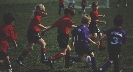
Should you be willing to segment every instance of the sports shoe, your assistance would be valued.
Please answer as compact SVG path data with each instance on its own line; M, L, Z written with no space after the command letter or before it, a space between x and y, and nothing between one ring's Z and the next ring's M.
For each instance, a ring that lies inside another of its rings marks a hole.
M79 11L78 11L80 15L81 13L80 9Z
M119 70L119 72L123 72L123 70Z
M12 72L12 69L7 69L7 72Z
M68 68L74 64L74 61L70 60L69 63L70 64L65 65L65 68Z
M100 48L99 46L99 51L105 50L107 48L103 46L101 46Z
M49 57L48 61L48 65L52 68L53 68L53 64L54 62L51 57L50 59Z
M44 58L41 58L41 62L42 64L46 64L47 66L48 62L48 60L45 56Z
M24 66L25 66L22 61L22 59L21 61L18 57L16 60L16 61L19 65Z

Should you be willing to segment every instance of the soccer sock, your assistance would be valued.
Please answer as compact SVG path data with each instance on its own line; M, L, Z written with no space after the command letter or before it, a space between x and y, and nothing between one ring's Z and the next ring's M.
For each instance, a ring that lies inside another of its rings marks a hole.
M59 53L54 56L52 56L52 60L54 61L63 57L63 54Z
M103 47L104 45L104 39L101 39L100 42L100 47Z
M112 62L108 61L101 67L102 69L102 71L104 71L108 69L111 65L111 63Z
M95 57L91 57L92 67L93 70L96 70L97 69L96 62L96 58Z
M78 57L72 57L71 55L71 60L77 62L81 62L80 58Z
M7 61L5 61L6 67L6 69L12 69L11 66L11 65L10 61L5 60Z
M120 67L119 69L120 59L118 58L114 60L114 72L119 72L119 71Z
M85 13L85 9L84 8L83 13Z
M68 66L70 59L70 51L68 50L66 51L65 60L65 66Z
M41 48L41 58L44 59L46 54L46 48Z

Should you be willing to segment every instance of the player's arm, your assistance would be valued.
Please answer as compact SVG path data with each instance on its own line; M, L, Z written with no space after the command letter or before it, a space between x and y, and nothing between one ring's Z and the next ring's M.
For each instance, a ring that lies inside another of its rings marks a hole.
M78 26L75 25L73 25L69 28L76 28Z
M41 32L41 35L44 35L45 32L53 28L54 28L54 26L50 26L48 27Z
M89 42L94 43L92 44L98 45L98 44L89 38L88 37Z
M48 28L42 25L42 24L38 24L39 27L44 29Z
M98 15L98 17L105 17L105 15Z
M98 20L94 20L99 23L103 23L106 24L106 21Z
M14 47L17 48L18 47L18 43L17 45L16 40L11 39L12 42Z

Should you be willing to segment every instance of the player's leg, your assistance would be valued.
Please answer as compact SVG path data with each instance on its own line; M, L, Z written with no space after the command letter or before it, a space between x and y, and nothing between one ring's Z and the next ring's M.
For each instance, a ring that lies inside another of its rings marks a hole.
M106 48L104 45L104 38L100 40L100 43L99 50L105 50ZM99 39L102 35L102 33L98 33Z
M41 45L41 63L46 63L47 62L46 53L46 45L45 41L41 38L36 42L40 45Z
M22 51L21 55L16 59L17 63L22 66L24 66L23 61L23 60L30 51L31 50L33 50L34 43L28 43L28 47L25 49L23 50L25 51Z
M119 7L121 0L118 0L117 3L117 7Z
M114 46L109 46L108 51L109 56L109 60L105 62L105 64L99 68L99 70L100 72L104 72L110 67L114 60L115 56L115 50Z
M6 68L8 72L12 72L12 68L11 65L8 54L5 59L5 62Z
M96 71L97 69L96 59L93 52L91 51L90 50L90 54L89 54L91 58L92 68L93 71Z
M127 8L127 0L124 0L125 5Z

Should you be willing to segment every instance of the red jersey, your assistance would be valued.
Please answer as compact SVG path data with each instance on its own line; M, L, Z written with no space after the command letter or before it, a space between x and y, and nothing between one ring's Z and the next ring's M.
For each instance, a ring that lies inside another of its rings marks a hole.
M59 2L64 2L64 0L59 0Z
M18 38L18 34L17 33L11 24L7 24L9 25L2 26L0 29L0 50L6 52L7 52L7 50L9 46L10 41L11 39L14 40Z
M41 24L41 16L37 15L35 15L31 20L29 27L29 29L31 29L37 32L40 32L40 26L39 28L38 24Z
M90 13L91 18L91 22L95 22L95 20L98 20L98 10L92 10ZM97 22L96 23L97 25Z
M63 16L65 17L63 17L59 19L51 25L58 28L57 30L58 34L65 33L65 34L69 34L70 32L70 27L75 24L74 23L70 18Z

